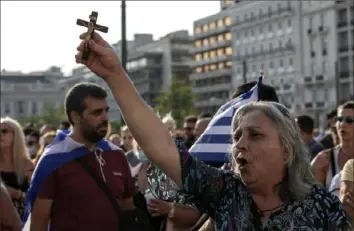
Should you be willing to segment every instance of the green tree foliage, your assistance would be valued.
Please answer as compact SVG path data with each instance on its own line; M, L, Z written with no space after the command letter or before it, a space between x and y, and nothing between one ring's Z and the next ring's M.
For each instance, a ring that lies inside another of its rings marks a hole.
M192 91L192 85L185 82L174 77L171 84L170 88L166 91L160 92L159 96L155 99L156 105L155 111L158 111L161 116L163 116L171 111L173 117L176 121L177 128L180 128L182 126L184 117L188 115L195 114L196 112L195 106L196 98Z
M40 115L36 115L28 117L24 117L19 119L19 122L23 125L30 122L36 125L37 128L45 124L50 124L56 126L58 126L60 122L67 119L64 108L63 106L58 107L54 107L49 105L45 105L44 113Z

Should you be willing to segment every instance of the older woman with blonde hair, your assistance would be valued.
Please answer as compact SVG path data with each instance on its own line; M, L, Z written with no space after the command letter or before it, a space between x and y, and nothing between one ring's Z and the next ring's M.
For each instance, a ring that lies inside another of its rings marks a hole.
M28 188L34 166L29 157L29 154L26 147L24 134L23 134L21 126L17 121L9 117L4 117L6 118L1 118L0 125L0 169L1 177L14 204L17 209L18 213L22 216L24 211L24 204L25 194Z

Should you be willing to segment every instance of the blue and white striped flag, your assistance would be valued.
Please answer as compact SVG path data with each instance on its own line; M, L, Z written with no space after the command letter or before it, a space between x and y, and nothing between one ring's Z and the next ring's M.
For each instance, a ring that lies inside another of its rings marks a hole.
M28 190L26 198L26 206L25 213L23 218L24 224L23 231L27 231L30 230L31 211L39 189L42 182L53 172L65 164L91 152L83 145L71 139L68 135L69 131L58 131L57 135L54 140L53 143L46 148L35 169L32 178L29 190ZM104 151L115 150L120 149L108 141L102 140L97 143L97 147Z
M239 107L253 101L258 101L258 90L261 84L263 79L263 74L259 79L257 83L251 90L228 102L220 107L220 108L213 118L204 132L189 150L192 156L193 156L204 162L210 162L225 163L229 162L228 155L230 151L230 146L232 142L232 132L231 128L232 120L234 114Z

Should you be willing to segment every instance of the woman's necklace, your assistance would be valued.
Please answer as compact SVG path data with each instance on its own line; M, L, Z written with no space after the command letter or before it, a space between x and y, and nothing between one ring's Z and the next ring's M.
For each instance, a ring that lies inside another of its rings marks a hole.
M258 210L259 212L262 217L264 216L264 213L269 212L271 212L279 209L280 208L281 208L286 204L284 203L280 205L273 208L264 210L260 210L258 207Z

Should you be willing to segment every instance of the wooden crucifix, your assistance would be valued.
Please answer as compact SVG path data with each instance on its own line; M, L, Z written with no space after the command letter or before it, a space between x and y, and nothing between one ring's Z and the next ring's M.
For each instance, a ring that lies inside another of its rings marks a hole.
M88 46L88 42L91 38L92 35L94 31L95 30L102 31L100 32L107 33L108 31L108 27L103 26L96 24L98 15L98 13L94 11L93 10L91 14L89 17L90 21L88 22L84 20L78 18L76 24L80 26L83 26L88 28L88 30L84 38L85 42L84 50L82 56L82 60L88 60L90 54L90 50Z

